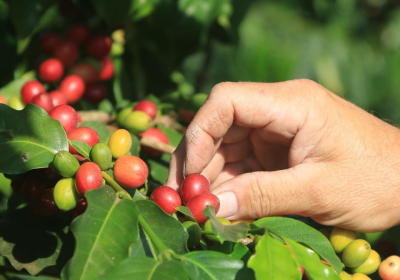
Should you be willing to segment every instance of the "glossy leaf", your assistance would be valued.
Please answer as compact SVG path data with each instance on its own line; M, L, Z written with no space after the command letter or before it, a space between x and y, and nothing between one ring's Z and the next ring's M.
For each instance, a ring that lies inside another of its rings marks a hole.
M46 218L41 218L33 215L28 208L23 208L11 212L4 218L0 220L0 254L8 258L13 267L19 271L25 268L31 275L36 275L45 269L55 269L60 271L63 266L72 255L74 241L72 236L67 230L63 229L63 225L55 226L54 220Z
M162 159L164 156L163 154L162 158L158 159L152 158L147 159L147 163L149 168L149 172L153 180L154 180L162 184L167 180L169 171L169 161L166 161Z
M184 206L180 206L176 208L179 212L183 214L190 219L190 220L195 221L195 220L191 211L188 207Z
M135 156L139 156L140 152L140 147L139 138L134 134L130 133L132 138L132 143L130 151L130 154Z
M209 24L219 16L222 15L226 15L230 13L231 9L231 0L179 0L179 9L187 15L192 16L197 20L204 24Z
M132 244L130 252L130 257L147 257L154 258L154 251L146 235L141 227L139 225L139 236L140 236L136 242Z
M247 265L255 271L256 278L261 280L280 279L290 279L299 280L303 277L296 260L291 253L285 246L284 244L278 241L266 233L262 237L255 247L255 254L250 257Z
M304 246L288 238L283 238L285 242L291 250L295 255L297 259L299 264L303 267L307 275L310 280L318 280L322 279L333 280L340 280L339 274L335 272L335 270L330 266L322 263L319 255L311 249Z
M308 246L316 252L326 261L334 267L337 272L340 272L342 269L342 263L334 251L329 241L322 233L315 229L297 220L289 218L279 217L268 217L257 220L253 223L259 227L265 227L269 229L280 236L287 237L297 242L303 243Z
M246 263L248 259L251 255L251 253L248 247L242 243L239 242L239 243L234 244L233 250L230 254L230 256L236 259L240 259L246 261Z
M211 219L211 228L216 236L221 242L226 241L237 242L239 239L247 237L247 234L250 229L249 225L243 222L231 225L224 225L219 222L215 214L213 206L207 206L203 213L203 215Z
M158 237L166 246L174 251L178 254L182 254L187 252L186 245L188 235L182 224L177 220L164 212L157 204L152 201L148 200L140 200L135 202L142 216L148 223L152 230L156 233Z
M222 253L213 251L195 251L181 256L181 261L187 273L191 279L200 279L204 280L211 279L215 280L226 279L234 279L239 270L244 266L243 262Z
M131 18L136 21L141 19L151 14L153 11L156 5L160 0L143 0L141 1L134 1L131 12L132 14Z
M143 257L135 257L124 260L117 266L110 269L101 279L111 279L126 280L137 279L160 280L158 279L167 280L189 280L187 275L180 262L176 260L170 260L159 262L151 258Z
M73 148L83 156L87 159L90 159L90 152L92 148L91 146L86 143L82 141L72 140L68 140L68 141Z
M82 123L81 123L77 126L82 127L87 127L91 128L97 132L99 136L99 141L106 144L108 143L108 140L111 134L111 133L104 124L101 123L96 121L87 121Z
M175 147L177 147L179 144L183 136L182 134L172 129L167 127L159 126L158 128L166 134L168 138L169 144ZM163 161L168 162L170 161L170 154L164 152L161 158Z
M129 247L139 239L138 220L138 212L134 202L130 200L121 200L116 198L114 190L108 186L103 186L101 188L89 191L85 194L88 205L86 211L72 222L71 229L76 239L76 246L74 255L64 268L62 272L62 279L96 279L104 274L106 270L117 265L123 260L129 257Z
M62 150L68 150L68 144L66 134L59 121L53 119L40 107L29 103L23 110L18 111L0 103L0 151L0 172L11 174L19 174L34 169L48 167L53 160L55 154Z

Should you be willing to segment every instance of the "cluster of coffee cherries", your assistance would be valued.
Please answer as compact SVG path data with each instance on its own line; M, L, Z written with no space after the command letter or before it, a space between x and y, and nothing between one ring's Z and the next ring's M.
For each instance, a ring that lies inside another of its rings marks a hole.
M377 271L383 280L393 280L400 279L400 257L396 256L391 256L381 262L381 258L377 251L373 250L370 244L365 240L357 237L357 232L355 231L338 227L334 227L331 232L325 229L322 231L329 239L333 248L340 257L345 268L341 273L339 277L343 280L366 280L371 279L369 276Z
M38 69L38 74L40 81L35 80L26 82L21 90L20 101L10 100L9 105L15 109L22 109L25 104L32 103L38 105L48 112L54 107L64 104L73 104L82 98L87 100L92 103L96 104L106 98L108 94L104 81L110 80L114 74L114 65L112 61L108 56L110 52L112 44L111 38L104 34L90 34L89 29L83 24L79 23L70 27L67 31L65 38L54 32L48 32L42 35L39 41L39 45L46 58L41 60Z
M133 134L143 137L149 138L161 143L169 144L168 136L164 132L158 128L154 126L154 121L159 113L158 107L153 101L149 100L141 100L131 107L127 107L120 111L117 117L117 122L119 126L126 129ZM163 152L147 146L141 145L141 150L151 157L160 157L163 153Z
M205 222L209 219L203 215L203 212L208 205L213 206L216 214L218 213L220 205L219 198L210 192L210 183L202 174L191 174L185 178L180 188L180 194L173 188L166 186L161 186L155 189L152 193L150 199L159 205L166 213L171 214L175 213L177 210L176 208L182 205L182 202L188 207L197 223L201 223Z

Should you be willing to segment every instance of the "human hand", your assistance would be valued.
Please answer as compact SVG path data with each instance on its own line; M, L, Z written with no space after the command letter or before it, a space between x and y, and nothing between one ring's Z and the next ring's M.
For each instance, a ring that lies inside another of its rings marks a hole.
M185 136L171 158L169 178L165 184L178 190L185 175L200 173L210 180L212 192L219 197L221 204L218 215L229 219L250 218L291 214L307 216L324 225L334 225L350 229L367 232L383 230L400 223L400 130L390 125L332 93L318 84L308 80L294 80L280 83L222 83L215 86L189 126Z

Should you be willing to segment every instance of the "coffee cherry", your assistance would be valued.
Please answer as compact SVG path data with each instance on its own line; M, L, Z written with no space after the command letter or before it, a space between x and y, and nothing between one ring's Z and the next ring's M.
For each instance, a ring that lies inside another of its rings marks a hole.
M105 86L101 83L95 82L91 83L86 85L86 89L83 96L84 98L94 104L96 104L100 102L106 98L107 96L107 90Z
M78 119L78 115L74 108L68 105L61 105L52 109L49 114L52 118L59 121L64 129L66 133L68 133L75 129L77 127Z
M82 62L77 64L72 67L69 73L72 75L76 75L80 76L85 83L91 83L96 81L97 77L98 74L96 68L90 63L86 62Z
M53 102L51 96L47 93L42 93L40 94L35 96L31 101L31 103L39 106L45 110L48 114L53 108Z
M206 206L210 205L214 207L214 210L216 214L218 213L220 205L220 201L219 201L218 197L211 193L205 193L198 195L193 198L188 202L186 206L190 209L195 220L199 223L201 223L207 221L208 219L207 217L203 216L203 211L205 210Z
M152 120L154 120L157 114L157 105L153 102L149 100L141 100L143 101L139 101L133 108L133 111L140 111L144 112L151 117Z
M357 233L354 231L341 228L337 227L335 227L332 231L330 235L330 241L332 245L332 246L336 253L341 253L347 245L351 242L356 239L356 237Z
M87 207L87 202L85 198L86 197L81 196L79 199L75 208L69 211L70 214L74 217L76 217L80 215L85 212L85 211Z
M350 275L346 272L345 271L341 271L340 274L340 276L339 274L341 280L351 280L353 279L351 275Z
M181 186L181 195L183 203L186 204L193 198L201 194L210 193L210 186L209 182L203 175L199 174L191 174L186 177Z
M191 248L199 244L201 239L201 229L199 225L195 222L191 221L186 221L182 223L188 233L189 236L187 242L187 247L190 248Z
M41 93L45 93L45 90L43 86L40 82L36 81L29 81L25 83L21 90L21 98L23 102L25 105L31 102L33 98Z
M57 48L58 44L62 42L62 40L61 36L56 33L52 32L48 32L41 36L39 43L41 49L46 52L52 52Z
M103 182L101 170L99 166L95 163L91 162L86 162L81 165L76 174L75 179L75 185L77 190L81 195L85 194L86 191L95 189L101 187Z
M90 37L85 44L86 52L91 56L98 59L101 59L106 56L110 53L112 43L111 38L105 35L101 34Z
M79 161L70 153L66 151L60 151L54 156L53 161L53 165L56 171L62 176L68 178L73 177L76 173L80 166Z
M76 44L70 41L64 41L60 43L59 43L55 50L54 51L54 57L60 61L66 67L72 66L75 62L78 56L78 48Z
M53 107L56 107L60 105L64 105L67 104L67 100L65 95L60 91L56 90L52 91L48 94L51 96L53 103Z
M49 167L37 169L35 171L35 177L36 177L48 187L53 187L59 180L63 178L55 169L54 166L49 166Z
M140 158L135 156L129 155L124 155L126 156L119 157L116 161L114 165L113 172L114 178L118 183L127 188L137 188L143 185L147 179L148 175L148 168L145 162Z
M67 138L70 140L81 141L86 143L90 146L92 147L97 143L99 142L99 138L98 134L94 129L87 127L79 127L67 133ZM80 154L72 147L69 143L69 152L73 154Z
M75 75L70 75L65 78L62 81L60 85L59 90L65 95L67 99L67 103L72 104L76 103L83 95L85 90L85 84L83 80L79 76Z
M112 154L110 148L104 143L96 143L93 147L90 153L90 157L92 161L96 163L100 168L102 170L106 170L112 167Z
M119 129L115 131L114 131L110 137L108 143L108 145L111 151L112 155L112 157L117 159L118 158L125 155L130 151L132 144L132 137L128 131L124 129Z
M11 187L15 193L20 194L18 195L23 195L24 193L24 186L25 178L23 177L19 178L16 178L12 179L11 183Z
M378 271L379 275L382 279L383 280L395 280L400 279L400 257L396 255L392 255L385 259L380 265Z
M64 72L63 64L62 64L60 60L52 58L53 59L48 59L41 63L41 64L39 68L39 73L42 80L50 83L58 81L63 76Z
M124 126L124 122L127 116L132 112L132 108L130 107L129 107L122 109L118 114L117 118L117 122L119 126L123 127Z
M343 250L342 255L342 260L345 265L350 268L354 268L359 266L365 262L369 256L371 252L371 247L369 243L365 240L361 239L356 239L347 245L345 249Z
M0 104L6 104L7 106L7 101L4 96L0 94Z
M99 72L98 77L100 80L105 81L109 80L113 77L114 73L114 65L112 60L108 57L103 57L100 62L101 64L101 68Z
M352 272L355 273L360 273L364 274L369 275L373 273L378 270L379 266L381 262L381 259L379 255L375 250L371 250L371 252L366 261L359 266L352 269Z
M370 280L372 279L364 274L358 273L356 273L352 275L352 279L355 280Z
M77 44L77 45L81 45L89 36L89 29L83 24L79 23L74 25L69 28L67 34L67 38L71 41Z
M149 129L152 125L152 121L150 116L145 113L141 111L132 111L125 119L123 125L128 131L134 134L138 134L143 132Z
M171 214L172 214L178 211L174 208L181 206L181 199L178 193L173 189L167 186L161 186L157 188L152 192L150 199L159 205L161 209L163 209L166 213Z
M54 188L54 194L53 192L54 201L58 208L62 211L68 211L74 208L75 208L80 196L75 188L75 183L73 178L65 178L58 181Z
M23 192L22 190L23 195L28 202L38 201L41 198L44 193L46 189L46 185L43 183L38 179L32 176L28 176L25 180L23 184Z
M8 104L9 106L10 107L16 110L20 110L24 109L25 105L22 101L20 97L18 96L15 96L11 97Z
M154 127L150 127L149 129L144 132L140 133L139 136L149 138L157 141L163 143L168 144L169 142L168 137L163 131L159 129ZM143 145L141 145L141 149L149 155L153 157L158 157L162 156L163 152Z
M38 202L38 209L41 216L52 217L59 213L59 209L58 208L55 204L53 196L54 188L51 188L46 190Z

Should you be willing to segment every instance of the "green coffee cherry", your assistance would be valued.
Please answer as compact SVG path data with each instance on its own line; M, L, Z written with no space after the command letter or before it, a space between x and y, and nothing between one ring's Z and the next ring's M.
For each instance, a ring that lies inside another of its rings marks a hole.
M66 178L69 178L74 176L80 166L79 161L70 153L66 151L60 151L54 156L53 163L55 170L62 176Z
M16 110L20 110L24 109L25 106L20 97L16 96L13 97L12 96L8 103L8 105L12 108Z
M211 219L209 219L205 222L204 227L204 231L208 232L212 232L211 223ZM231 223L230 221L226 219L221 217L217 217L218 220L221 224L226 225L230 225ZM205 234L206 237L210 240L215 241L219 241L219 239L213 234Z
M79 195L75 188L75 180L72 178L64 178L60 180L59 180L55 186L54 189L53 195L54 201L58 208L62 211L68 211L74 208L75 208L76 205L79 199Z
M108 145L100 142L95 144L91 150L90 155L91 160L99 166L102 171L106 170L112 167L112 154L110 149Z
M199 225L195 222L191 221L187 221L183 222L183 225L186 229L188 233L189 237L188 236L187 247L190 248L191 248L199 244L201 237L201 229Z
M128 107L126 108L125 108L118 113L117 120L118 125L122 127L126 118L132 111L132 107Z
M366 261L359 266L352 269L353 273L360 273L364 274L369 275L373 273L378 270L381 260L380 256L375 250L371 250L371 252Z
M356 237L357 233L355 231L341 228L337 227L335 227L332 231L330 235L330 241L332 245L332 246L336 253L341 253L347 245L351 242L356 239Z
M350 268L354 268L359 266L365 262L369 256L371 252L371 247L369 243L365 240L361 239L356 239L347 245L345 249L343 250L342 255L342 260L345 265L346 266Z
M352 276L350 275L346 272L345 271L341 271L339 277L340 275L340 279L343 280L352 280Z
M139 134L149 129L152 125L152 120L150 116L145 113L141 111L132 111L125 119L123 125L128 131L134 134Z

